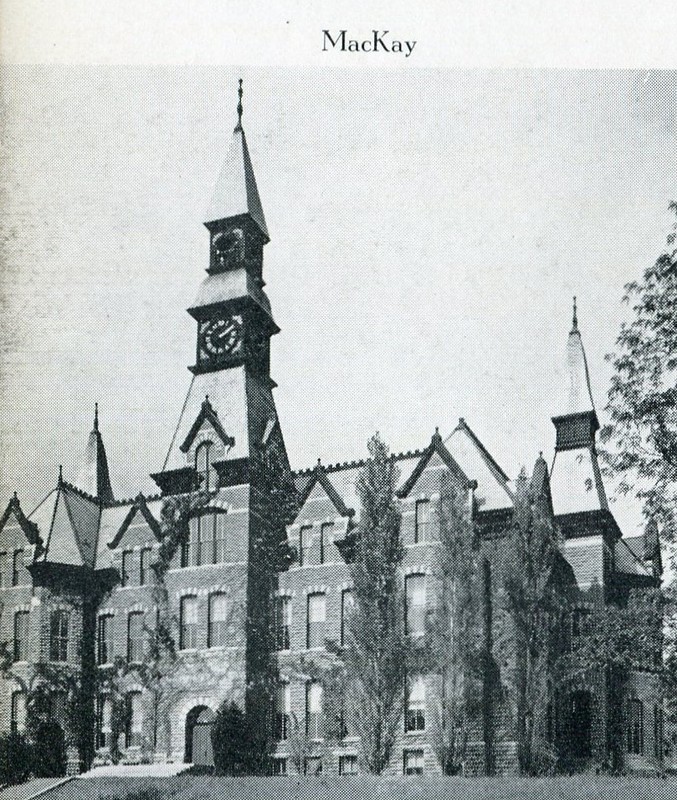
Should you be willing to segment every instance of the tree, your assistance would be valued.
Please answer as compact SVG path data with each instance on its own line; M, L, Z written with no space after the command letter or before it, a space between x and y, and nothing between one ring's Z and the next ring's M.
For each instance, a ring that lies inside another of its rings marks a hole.
M431 742L444 774L451 775L461 772L467 755L467 745L474 729L480 728L482 655L481 574L478 543L472 520L468 493L455 486L446 473L440 491L440 546L435 570L439 588L439 595L428 625L430 669L440 676L440 690L429 707L428 717Z
M513 523L504 546L502 579L505 608L511 624L511 645L514 649L515 667L514 688L519 767L523 774L539 774L554 757L545 735L545 712L549 698L549 679L552 674L557 654L554 638L564 605L564 598L557 589L556 569L560 554L549 496L533 478L530 484L523 469L516 482Z
M665 247L653 265L644 270L642 279L626 284L623 302L631 307L631 321L622 324L616 343L616 351L606 356L613 368L606 409L610 422L601 429L601 439L607 446L602 453L607 470L618 479L620 493L633 492L642 503L646 521L658 526L662 540L670 548L673 571L677 568L677 410L677 235L677 201L669 202L669 211L675 215ZM674 676L677 665L677 620L675 616L677 584L673 578L673 585L666 590L663 607L665 615L665 666L673 668L664 670L667 706L666 729L677 747L677 681Z
M212 738L215 766L217 774L230 775L248 774L253 771L251 763L251 733L250 728L247 724L244 712L233 702L224 702L217 712L212 732Z
M646 269L641 280L625 285L624 303L631 306L633 319L628 323L623 323L616 342L616 352L606 356L614 369L606 408L610 422L601 429L601 440L609 445L604 451L606 465L614 475L621 478L620 490L625 493L633 490L642 501L646 518L659 520L665 540L674 543L676 534L677 510L677 313L677 221L667 239L667 245L654 264ZM677 218L677 202L671 202L668 206Z
M404 616L405 602L401 570L404 551L400 535L400 514L395 503L395 490L398 472L385 444L376 433L368 443L369 458L361 470L356 485L362 508L360 520L354 539L353 561L350 566L354 587L355 607L347 619L344 655L348 681L352 688L352 718L361 741L363 762L369 771L380 774L387 765L395 742L404 704L404 685L413 649L405 630Z

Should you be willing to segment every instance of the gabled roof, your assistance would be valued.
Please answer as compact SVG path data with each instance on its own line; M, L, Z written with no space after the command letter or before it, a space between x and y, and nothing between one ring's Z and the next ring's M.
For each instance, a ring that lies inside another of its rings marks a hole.
M432 437L430 444L423 453L419 462L409 477L397 492L397 496L401 498L406 497L413 488L424 471L433 455L437 454L448 468L454 474L469 488L472 483L446 448L437 429L435 433Z
M226 433L219 420L217 413L211 404L208 394L202 404L201 409L188 433L179 448L182 452L186 453L191 446L205 421L208 421L225 446L231 449L235 443L234 438Z
M37 525L40 537L46 543L43 551L39 558L41 562L93 567L95 562L101 513L101 506L97 499L88 495L65 481L60 477L57 488L51 492L30 515L30 520Z
M37 525L29 520L24 514L21 508L16 492L15 492L0 520L0 532L13 514L30 544L41 547L43 543L38 531Z
M323 467L318 463L310 479L305 485L301 493L299 507L302 508L315 486L318 484L322 487L326 494L341 516L350 517L354 516L356 510L347 507L326 474Z
M206 223L248 214L259 228L266 239L269 240L269 236L244 131L239 123L233 133L232 141L217 182L207 214Z
M128 529L137 513L140 512L151 530L158 541L160 541L162 537L159 521L155 519L150 510L143 495L139 494L130 509L114 537L108 544L109 549L115 549Z

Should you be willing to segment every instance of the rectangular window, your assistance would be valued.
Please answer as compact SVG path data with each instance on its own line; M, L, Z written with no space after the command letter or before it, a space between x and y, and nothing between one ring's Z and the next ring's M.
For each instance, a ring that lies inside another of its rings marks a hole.
M629 699L627 706L627 752L631 754L643 755L643 703L638 699Z
M141 586L146 585L152 581L152 572L150 569L151 560L153 552L151 548L142 548L140 555L140 567L139 582Z
M304 763L304 773L307 775L321 775L323 771L323 766L321 757L317 756L306 757Z
M210 596L209 601L208 647L224 646L228 643L227 630L228 606L228 599L226 594L215 594Z
M133 551L123 551L121 563L121 586L123 587L131 585L132 578L131 573L132 567Z
M333 543L333 529L334 525L331 523L322 523L320 531L320 563L323 564L331 559L331 551L330 549Z
M20 549L15 552L13 558L13 564L12 585L14 586L23 585L29 582L27 579L28 574L25 568L25 561L24 563L25 556L23 550Z
M214 515L214 563L224 563L228 561L227 542L227 514L222 513Z
M98 618L97 643L97 659L99 664L105 664L112 663L113 659L113 646L112 633L113 617L109 615L105 615Z
M12 693L11 700L11 711L10 728L13 733L21 733L25 731L26 723L26 694L20 691Z
M405 732L425 730L425 685L422 677L417 677L409 682L405 708Z
M212 512L198 517L199 525L199 559L198 563L202 565L214 563L214 532L215 516Z
M429 537L430 501L426 499L416 501L415 508L415 523L414 542L419 543L428 541Z
M28 643L29 621L29 611L21 611L14 614L14 661L28 661Z
M140 747L142 740L143 715L142 708L142 697L140 692L134 692L127 695L128 712L127 717L128 722L125 739L125 745L127 748L134 747Z
M405 580L406 599L405 622L406 633L413 636L422 636L425 632L426 592L425 575L419 574L407 576Z
M277 686L275 717L275 725L274 738L279 741L286 741L289 733L289 724L291 708L291 688L288 683L284 683Z
M354 593L352 589L347 589L342 592L341 609L341 627L340 642L341 646L345 646L347 642L348 624L349 617L355 605Z
M272 762L272 774L275 776L287 776L287 758L283 757L273 757Z
M358 760L356 755L345 755L343 756L339 756L339 775L358 775Z
M663 742L664 734L663 709L660 705L656 704L654 706L654 757L661 762L663 758Z
M0 552L0 589L8 585L8 552Z
M278 597L276 600L276 648L278 651L290 649L291 617L292 606L290 597Z
M317 593L308 595L307 608L307 649L323 647L325 638L326 602L325 594Z
M405 775L418 775L423 774L424 760L424 755L423 750L418 749L416 750L405 750L403 754L403 770Z
M50 660L57 662L66 662L68 658L69 618L69 613L64 610L56 610L51 612L50 623Z
M129 614L128 621L127 659L129 663L142 663L144 658L144 641L143 618L143 612L134 612Z
M312 544L312 526L304 526L300 528L299 549L299 565L304 566L310 563L310 551Z
M104 695L100 695L97 699L96 718L96 745L97 749L110 747L111 725L111 699Z
M198 617L198 604L197 597L191 596L181 598L180 613L180 649L184 650L197 648Z
M323 690L321 684L316 682L312 682L306 685L306 735L311 739L322 739L324 735L323 696Z

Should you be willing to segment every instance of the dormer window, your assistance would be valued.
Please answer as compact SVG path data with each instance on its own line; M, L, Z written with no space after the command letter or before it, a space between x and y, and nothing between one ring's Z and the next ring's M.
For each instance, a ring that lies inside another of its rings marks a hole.
M215 482L213 474L214 471L211 465L211 460L213 453L213 442L209 441L204 441L196 448L195 455L195 468L200 480L199 484L201 489L208 491L215 486Z

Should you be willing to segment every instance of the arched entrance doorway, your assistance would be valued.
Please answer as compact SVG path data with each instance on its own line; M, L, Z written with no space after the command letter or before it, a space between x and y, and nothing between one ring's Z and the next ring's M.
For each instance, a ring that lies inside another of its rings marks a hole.
M591 730L592 726L592 704L590 692L586 691L575 691L569 695L565 730L567 749L572 757L578 759L585 759L590 757L592 752Z
M213 766L214 764L211 734L215 716L214 712L206 706L197 706L188 713L186 720L185 761L200 766Z

